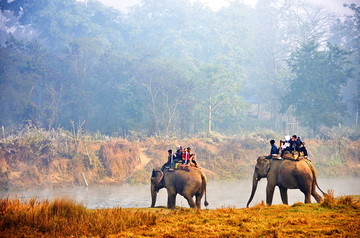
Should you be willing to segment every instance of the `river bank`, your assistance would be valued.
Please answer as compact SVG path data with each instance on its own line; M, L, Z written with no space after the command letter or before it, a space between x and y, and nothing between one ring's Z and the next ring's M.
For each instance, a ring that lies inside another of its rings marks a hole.
M167 161L167 149L175 149L176 145L190 146L197 157L197 161L203 169L209 181L214 180L245 179L251 178L256 160L259 155L269 154L269 140L280 136L269 133L255 133L232 137L205 137L180 140L171 138L167 140L151 138L145 138L134 140L127 140L119 138L111 138L74 135L65 131L59 131L51 132L33 129L21 135L3 139L0 144L0 188L4 191L9 191L15 189L82 186L86 184L93 185L144 184L148 183L152 168L161 166ZM305 140L310 157L318 172L318 177L325 177L360 176L360 140L354 141L344 138L329 140Z

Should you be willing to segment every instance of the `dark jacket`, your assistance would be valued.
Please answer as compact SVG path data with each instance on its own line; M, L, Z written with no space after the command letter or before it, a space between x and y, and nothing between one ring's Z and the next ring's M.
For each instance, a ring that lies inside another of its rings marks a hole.
M175 156L174 154L174 159L176 162L182 160L182 151L178 150L177 150Z
M302 145L303 143L298 137L297 140L294 141L290 140L290 145L291 151L299 151L299 149Z
M276 145L274 143L271 147L270 155L274 154L278 154L279 152L279 151Z
M169 166L171 162L171 158L172 158L174 162L175 156L174 154L171 155L170 156L169 154L167 163Z

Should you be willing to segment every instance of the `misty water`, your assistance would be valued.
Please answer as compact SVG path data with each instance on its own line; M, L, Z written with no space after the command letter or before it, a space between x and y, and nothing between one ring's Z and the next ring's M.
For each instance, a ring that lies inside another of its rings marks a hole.
M138 185L100 186L90 186L88 187L79 186L53 189L53 188L38 190L34 189L23 191L0 192L1 198L16 198L24 201L30 198L35 198L40 201L47 199L51 201L57 198L69 198L81 203L90 209L120 207L127 208L131 207L136 208L142 208L149 207L151 202L150 191L150 185ZM207 199L210 204L207 208L212 209L224 207L245 208L250 195L252 186L251 180L232 180L230 181L208 181L207 194ZM333 190L335 196L356 195L360 195L360 178L318 178L318 183L322 191ZM266 179L262 179L259 184L255 195L250 207L265 200ZM304 202L304 195L298 190L288 190L288 196L290 205L296 202ZM166 206L167 202L167 194L166 189L159 190L156 206ZM178 195L176 201L176 206L188 207L188 203L182 196ZM281 204L281 200L278 188L275 189L273 204ZM314 197L311 201L315 202ZM321 194L318 188L317 191Z

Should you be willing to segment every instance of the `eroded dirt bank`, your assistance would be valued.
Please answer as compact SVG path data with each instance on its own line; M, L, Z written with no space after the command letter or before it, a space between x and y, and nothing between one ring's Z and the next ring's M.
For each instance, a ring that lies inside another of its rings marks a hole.
M197 157L198 162L205 171L208 179L221 179L246 178L251 177L256 159L259 155L267 154L269 149L268 138L255 135L242 137L226 138L196 138L185 140L159 140L150 138L139 141L130 141L118 138L97 140L85 138L75 140L69 137L53 137L42 134L37 134L17 139L2 141L0 149L0 180L1 190L48 186L67 186L83 184L87 182L93 184L142 183L148 183L152 168L162 165L167 159L167 149L175 149L176 145L190 146ZM306 140L310 157L315 165L320 176L341 176L345 175L360 176L360 140L354 141L334 140L330 141L312 140Z

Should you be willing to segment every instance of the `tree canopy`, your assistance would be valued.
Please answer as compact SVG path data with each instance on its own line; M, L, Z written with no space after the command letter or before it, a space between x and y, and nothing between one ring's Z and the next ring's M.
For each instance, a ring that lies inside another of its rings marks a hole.
M57 128L71 128L71 122L82 123L90 131L125 136L134 133L159 136L184 136L205 132L217 131L231 134L260 127L279 129L281 115L288 114L295 116L302 125L316 131L320 125L333 126L342 121L351 125L359 106L359 93L352 93L352 98L343 100L349 90L349 82L359 87L358 72L351 73L351 68L358 68L358 36L359 8L354 4L346 6L352 10L354 14L341 19L319 7L305 1L260 0L254 8L237 1L231 1L228 6L216 11L199 2L172 0L161 1L145 0L125 13L105 6L96 1L56 0L1 0L0 49L0 124L7 128L20 126L30 122L48 129Z
M346 85L347 81L351 76L351 72L350 63L347 58L349 53L331 45L327 45L327 48L320 50L320 45L312 41L299 47L291 56L288 63L293 75L289 80L289 88L282 100L282 110L283 112L290 107L293 107L295 115L298 118L306 125L313 129L314 133L318 130L320 125L332 126L343 121L344 115L346 111L344 103L341 97L341 88Z

